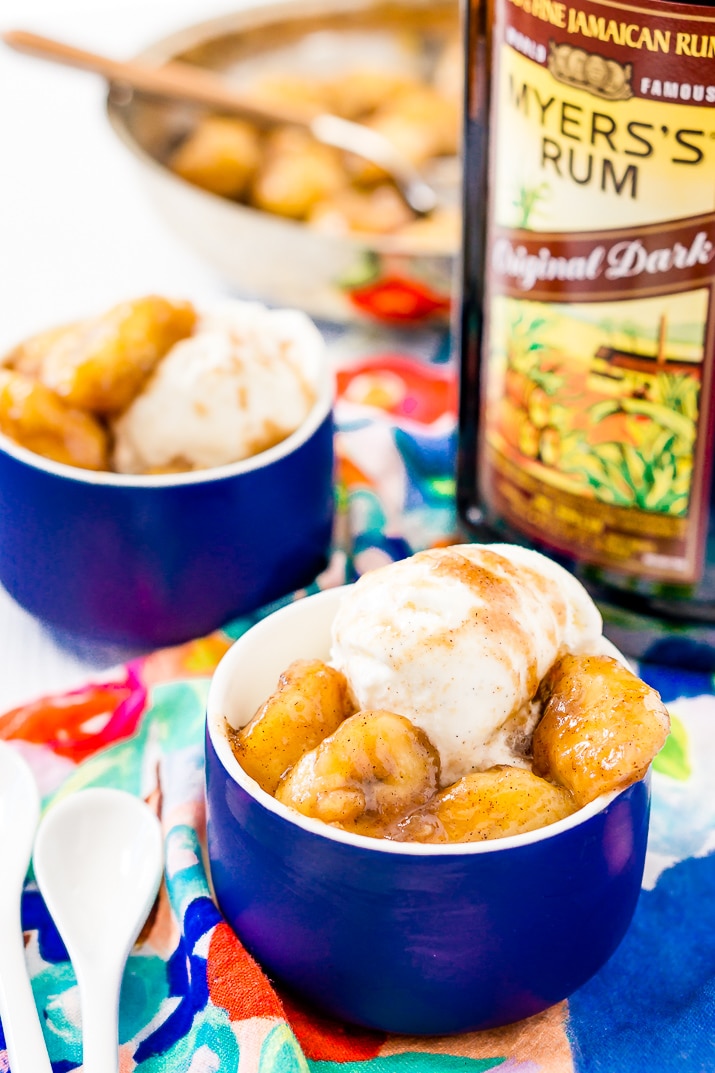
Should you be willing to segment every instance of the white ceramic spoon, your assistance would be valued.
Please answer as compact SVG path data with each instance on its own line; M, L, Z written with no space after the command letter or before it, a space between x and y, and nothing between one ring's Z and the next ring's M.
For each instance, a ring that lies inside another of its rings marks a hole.
M32 846L40 810L40 798L34 778L28 766L16 750L4 742L0 743L0 1015L13 1073L51 1073L51 1067L27 971L21 922L21 895L32 852Z
M79 984L83 1038L83 1073L115 1073L118 1069L118 1013L121 982L127 957L155 900L163 870L163 843L159 821L145 803L123 791L105 788L88 788L63 799L50 809L38 828L34 852L34 870L38 885L70 956Z

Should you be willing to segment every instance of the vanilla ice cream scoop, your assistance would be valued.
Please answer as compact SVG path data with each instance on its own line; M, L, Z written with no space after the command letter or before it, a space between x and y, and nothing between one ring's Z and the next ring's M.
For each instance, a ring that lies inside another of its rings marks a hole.
M143 473L210 468L236 462L252 456L282 441L303 423L315 402L324 365L325 342L307 315L293 310L272 311L258 303L229 301L201 317L192 336L176 344L161 361L143 391L114 423L113 468L122 473Z
M471 772L503 763L528 765L521 753L539 715L532 701L540 681L559 654L600 651L602 623L598 609L579 582L563 568L539 553L515 546L466 544L422 552L364 575L343 595L333 626L331 664L346 675L358 708L388 710L405 716L425 731L441 757L443 787Z

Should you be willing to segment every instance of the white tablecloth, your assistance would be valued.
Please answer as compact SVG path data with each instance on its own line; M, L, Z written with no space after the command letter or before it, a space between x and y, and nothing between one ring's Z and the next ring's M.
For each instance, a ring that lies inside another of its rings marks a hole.
M222 282L168 233L146 204L132 161L104 118L105 84L95 76L18 55L0 43L0 350L6 349L27 334L108 307L122 299L147 293L161 293L200 300L222 293ZM0 29L25 28L119 57L128 57L167 32L239 7L242 0L87 0L67 3L63 0L4 0L0 8ZM0 588L0 711L36 695L70 686L96 667L113 663L118 654L88 647L83 651L67 651Z

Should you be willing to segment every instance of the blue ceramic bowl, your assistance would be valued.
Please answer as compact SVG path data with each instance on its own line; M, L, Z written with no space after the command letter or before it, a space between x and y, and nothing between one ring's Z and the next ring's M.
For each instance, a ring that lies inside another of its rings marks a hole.
M227 716L235 727L244 724L276 686L278 675L294 658L327 657L331 624L341 591L337 588L303 599L262 620L232 646L217 669L208 698L206 754L209 859L216 899L228 922L269 975L323 1011L343 1020L390 1032L430 1035L489 1028L530 1016L570 995L604 964L623 938L636 906L644 866L650 799L648 781L599 799L565 820L533 833L483 843L442 846L400 844L348 834L302 816L275 801L244 773L232 754L224 729Z
M209 632L232 619L310 582L325 564L330 542L333 507L333 459L332 384L326 373L321 395L303 425L283 442L250 459L227 466L181 474L138 477L86 471L47 460L0 436L0 582L18 603L49 626L67 635L104 643L146 648L177 643Z

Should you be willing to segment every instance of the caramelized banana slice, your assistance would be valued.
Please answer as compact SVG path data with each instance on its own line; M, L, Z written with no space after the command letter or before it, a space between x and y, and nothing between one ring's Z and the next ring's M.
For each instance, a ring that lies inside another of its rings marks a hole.
M669 717L658 693L643 682L617 660L607 656L580 656L566 655L556 662L542 682L538 698L546 704L533 736L533 771L563 786L572 793L579 807L607 792L627 786L643 777L649 765L664 743L669 731Z
M91 415L70 407L58 396L40 382L22 374L8 369L0 369L0 430L12 440L31 451L48 459L89 470L105 470L109 468L107 433L99 422Z
M230 729L229 737L235 757L247 773L268 793L274 794L281 778L307 751L314 748L338 727L342 720L353 711L348 699L348 687L344 675L319 660L299 660L294 662L281 674L277 689L258 710L250 722L238 731Z
M338 76L327 85L329 95L328 104L333 113L351 120L360 120L402 92L411 90L419 85L415 78L404 73L366 69L348 71Z
M380 837L395 819L427 801L436 790L439 782L439 756L426 735L403 716L380 710L359 712L347 719L315 749L303 756L282 782L275 795L278 800L304 814L353 832Z
M197 126L178 147L169 160L169 167L187 181L221 196L239 198L244 192L260 164L259 133L253 126L241 119L218 116L207 116L201 120Z
M251 97L259 103L281 107L286 105L294 107L309 109L314 112L329 110L329 87L324 80L300 74L301 73L278 72L268 73L251 85Z
M346 234L351 231L378 234L393 233L415 219L414 215L395 188L385 184L370 190L342 189L318 203L308 217L309 224L326 233Z
M265 157L253 183L251 193L251 203L257 208L294 219L305 219L318 202L332 195L347 183L339 152L330 147L314 141L307 132L288 128L278 128L267 137Z
M397 94L386 98L382 105L364 124L386 137L403 156L418 167L425 165L427 161L436 156L457 153L459 146L459 108L457 102L449 99L428 85L415 85ZM370 185L382 179L384 175L376 164L354 157L349 160L355 181L361 184Z
M191 334L196 320L195 310L188 302L174 303L160 297L150 296L118 305L100 316L81 322L58 333L51 340L40 364L38 375L45 385L55 391L71 406L100 415L119 412L132 401L157 363L175 343Z
M35 379L39 378L44 360L51 347L70 332L77 330L79 322L74 322L42 331L24 340L1 359L0 364Z
M425 805L397 823L387 836L398 841L414 841L428 843L465 843L505 837L535 830L564 818L576 810L575 802L568 792L539 778L526 769L504 766L467 775L439 793Z

